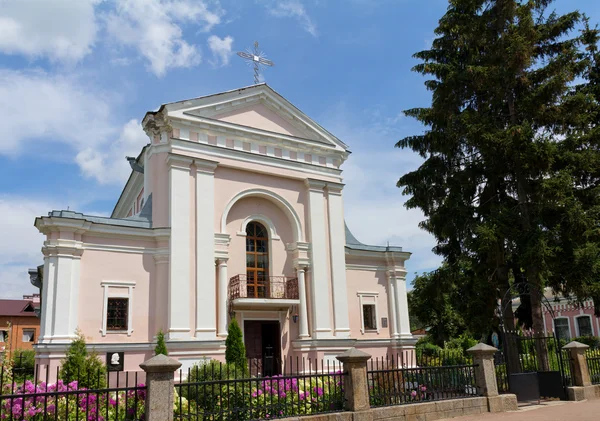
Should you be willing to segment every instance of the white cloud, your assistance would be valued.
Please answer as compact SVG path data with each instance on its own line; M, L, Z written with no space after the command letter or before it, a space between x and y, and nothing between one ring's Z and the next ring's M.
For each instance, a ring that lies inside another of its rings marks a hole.
M70 147L84 175L95 179L102 183L120 182L126 179L130 169L125 159L126 154L136 156L148 140L137 122L129 121L123 126L117 122L113 121L111 105L112 99L107 95L82 84L76 77L50 75L44 72L23 72L7 70L0 70L0 125L5 130L0 139L0 154L16 155L24 151L33 143L46 142L62 143Z
M233 39L231 36L227 36L222 39L215 35L211 35L208 39L208 44L210 49L217 58L215 65L219 65L219 61L223 67L228 64L232 53L232 47Z
M125 156L132 156L136 157L140 152L142 147L148 142L148 138L142 129L139 121L133 119L125 124L117 140L107 145L107 148L89 147L79 152L76 157L76 161L86 176L96 178L101 184L114 183L123 183L131 173L131 169L125 160Z
M12 196L0 196L0 229L5 240L0 242L0 296L4 298L20 298L23 294L36 292L35 288L30 284L27 270L43 263L43 256L41 252L41 248L44 238L33 225L36 216L44 215L53 208L59 207L56 202L32 200L26 197Z
M115 10L108 13L105 17L108 34L121 45L133 48L148 61L150 70L159 77L164 75L169 69L193 67L201 63L201 54L197 47L184 40L183 25L188 23L201 24L203 31L207 31L220 22L222 11L217 5L211 11L204 1L194 0L123 0L117 4Z
M349 228L359 241L367 244L400 246L413 255L406 265L411 280L413 272L421 272L437 268L442 260L431 251L436 243L434 237L419 228L418 223L425 219L422 211L415 209L408 210L403 206L407 198L395 184L401 175L418 167L422 160L411 151L394 149L394 144L402 135L403 127L398 125L404 121L394 116L388 117L376 111L371 111L358 116L348 110L342 104L332 108L332 113L323 119L323 125L348 145L353 152L343 166L345 218Z
M296 19L308 33L315 37L318 37L318 32L317 27L308 14L303 4L298 0L275 0L273 1L269 1L265 4L269 13L276 17L284 17Z
M46 57L53 61L72 63L79 61L91 52L98 29L94 8L100 0L50 0L38 1L10 0L1 2L0 13L0 52L8 54L22 54L31 58Z

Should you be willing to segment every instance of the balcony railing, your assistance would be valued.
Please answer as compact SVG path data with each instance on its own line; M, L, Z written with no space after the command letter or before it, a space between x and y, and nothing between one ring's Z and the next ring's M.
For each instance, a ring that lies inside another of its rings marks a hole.
M230 302L239 298L249 299L253 298L262 299L286 299L295 300L299 299L298 282L298 278L290 278L283 276L268 276L261 280L249 279L247 275L243 274L234 276L230 279L229 284L228 295Z

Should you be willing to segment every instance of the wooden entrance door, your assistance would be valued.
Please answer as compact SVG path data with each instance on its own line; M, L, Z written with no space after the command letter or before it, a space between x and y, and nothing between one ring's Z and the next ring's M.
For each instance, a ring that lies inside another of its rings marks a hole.
M256 222L252 222L247 225L246 232L246 251L247 298L269 298L269 294L268 269L269 265L268 256L268 238L267 231L262 224Z

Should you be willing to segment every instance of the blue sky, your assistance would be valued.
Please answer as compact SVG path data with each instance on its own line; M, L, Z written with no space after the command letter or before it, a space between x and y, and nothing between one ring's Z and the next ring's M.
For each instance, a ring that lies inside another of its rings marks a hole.
M234 53L250 47L255 39L276 66L265 71L264 80L298 107L351 146L353 153L344 166L346 220L357 238L366 243L399 245L414 253L407 265L410 276L436 268L440 260L430 252L435 241L417 226L423 215L403 207L405 199L394 185L400 175L417 167L421 160L411 152L393 148L398 138L423 131L419 124L402 116L403 109L428 105L430 97L420 76L410 71L415 62L411 55L430 46L437 22L447 8L447 0L237 0L207 1L193 0L0 0L0 126L4 129L0 141L0 297L16 297L33 291L25 270L44 262L40 250L43 238L33 226L35 216L46 214L50 209L71 209L86 213L109 214L129 173L124 155L136 155L147 140L138 123L145 113L165 103L251 85L253 71ZM560 13L576 8L590 15L593 22L600 22L600 3L595 0L559 0L553 5Z

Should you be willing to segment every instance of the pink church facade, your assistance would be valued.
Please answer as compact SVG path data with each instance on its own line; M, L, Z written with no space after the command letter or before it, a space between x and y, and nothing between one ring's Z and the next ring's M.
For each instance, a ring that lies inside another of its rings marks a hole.
M45 235L41 333L36 349L39 364L54 371L78 328L87 337L88 345L102 355L124 351L124 371L136 371L141 362L152 356L158 330L165 332L170 355L182 362L184 368L206 359L224 359L228 322L235 317L243 331L248 356L262 363L268 354L276 361L275 373L286 358L306 357L329 360L353 346L377 356L413 353L415 341L409 325L405 263L411 255L399 247L368 246L355 239L344 223L342 165L350 153L346 145L265 84L160 106L159 111L147 113L142 123L150 142L131 163L133 171L110 217L91 216L69 211L55 211L36 219L35 226Z

